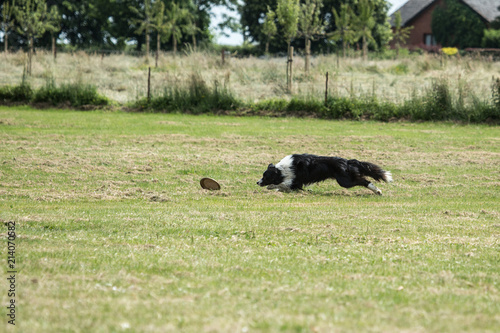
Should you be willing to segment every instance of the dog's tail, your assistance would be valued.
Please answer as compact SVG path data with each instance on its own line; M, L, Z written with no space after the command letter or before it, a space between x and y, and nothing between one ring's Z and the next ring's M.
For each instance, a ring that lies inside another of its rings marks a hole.
M386 171L377 165L369 162L364 162L353 159L354 160L348 160L347 164L349 169L355 170L362 176L368 176L378 181L382 180L388 183L393 181L392 175L390 171Z

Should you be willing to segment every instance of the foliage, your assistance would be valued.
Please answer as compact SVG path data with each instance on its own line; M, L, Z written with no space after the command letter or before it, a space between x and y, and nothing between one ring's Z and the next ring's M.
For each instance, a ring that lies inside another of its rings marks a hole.
M266 15L268 5L275 11L277 0L256 0L254 1L246 1L239 9L241 17L241 23L246 36L252 41L258 42L263 46L265 41L265 35L262 31L262 18ZM351 8L357 8L358 0L323 0L323 5L320 11L320 18L325 24L324 28L326 35L319 37L317 42L311 44L312 50L322 48L324 51L329 45L328 40L329 36L337 30L337 23L332 14L333 9L339 14L341 10L341 6L348 6ZM372 30L372 35L376 43L371 46L375 49L382 49L387 45L391 37L392 32L387 20L388 2L385 0L371 0L370 3L373 9L373 17L375 24ZM270 48L276 52L285 50L285 43L277 38L270 43ZM291 43L295 45L303 45L302 40L297 38ZM283 35L282 27L278 27L278 34Z
M214 83L213 87L209 87L203 79L199 75L193 74L188 87L167 87L160 96L153 96L150 100L144 99L138 100L134 106L148 111L163 112L169 113L172 112L184 112L197 114L206 113L212 113L220 111L225 111L234 110L239 107L240 102L236 100L228 89L217 81Z
M328 96L326 103L316 98L293 97L289 100L281 99L270 99L251 103L240 101L233 96L230 91L216 82L212 89L197 75L193 75L188 88L174 87L166 88L161 96L153 97L149 102L144 98L133 104L135 108L152 112L162 112L213 113L217 114L222 111L238 114L284 116L305 116L332 119L372 120L385 121L399 119L417 121L457 121L478 123L485 122L499 123L500 119L500 80L495 81L492 87L493 99L491 103L481 101L474 97L470 96L475 102L471 105L465 105L462 99L454 100L447 81L442 79L434 81L431 88L422 96L415 96L398 105L387 101L379 102L375 96L367 98Z
M500 48L500 29L494 30L496 29L485 29L484 31L484 35L481 43L482 47L487 48Z
M332 11L336 28L335 32L328 34L329 38L335 41L341 41L342 47L343 57L347 56L346 55L346 49L350 43L355 41L355 37L356 35L352 25L353 13L351 9L347 3L341 5L339 14L335 8L332 8Z
M83 106L103 106L109 104L109 100L97 93L97 90L95 86L80 83L56 85L54 80L49 79L44 87L33 90L30 85L26 83L16 86L8 86L0 87L0 104L11 103L47 103L54 106L59 106L64 105L79 108Z
M146 57L148 57L150 52L150 35L152 31L155 26L154 18L156 13L156 17L163 16L163 12L159 13L154 11L160 8L154 8L152 0L144 0L144 5L138 8L131 6L130 9L139 19L132 19L130 23L137 25L138 27L135 32L140 35L145 33L146 41ZM160 26L159 29L163 29Z
M357 7L359 14L355 16L353 21L358 38L362 39L363 56L365 60L367 59L368 49L368 43L375 42L375 40L373 37L372 30L375 26L376 23L374 17L374 8L369 0L360 0Z
M278 21L282 28L281 33L288 46L288 52L289 50L292 39L296 37L298 31L298 27L299 15L300 11L299 0L277 0L277 6L276 13Z
M34 92L32 100L33 103L49 103L50 105L59 106L64 104L68 104L73 107L77 108L88 105L93 106L101 106L106 105L109 103L106 98L98 94L95 86L80 83L64 84L57 86L53 80L48 80L46 85L35 91Z
M33 95L33 91L29 85L25 83L15 86L0 86L0 104L9 103L24 102L31 101Z
M478 14L460 0L445 0L445 7L438 6L434 11L432 15L432 30L436 41L445 47L456 47L460 48L475 47L480 47L483 36L483 31L487 27Z
M34 38L40 37L47 31L54 31L58 28L56 26L57 20L57 10L49 12L47 10L47 6L46 1L40 0L18 0L20 1L19 5L14 8L14 13L18 24L17 28L17 32L22 35L25 36L28 41L29 47L27 69L27 74L31 75Z
M276 15L274 11L268 6L268 9L264 19L264 21L262 25L262 32L266 37L266 42L265 53L267 54L269 51L269 42L273 39L277 32L277 29L275 21L276 19Z
M407 39L408 39L412 29L413 29L413 26L409 26L404 28L402 26L402 22L401 13L402 12L398 11L395 13L394 20L394 27L393 39L395 42L395 44L397 55L399 55L401 44L405 44Z
M495 106L496 110L496 112L500 113L500 79L498 78L494 78L491 86L493 102Z
M14 17L15 15L14 10L15 6L15 0L13 0L12 4L8 0L3 4L2 13L2 20L0 23L0 29L3 33L4 45L4 52L8 52L8 39L10 32L14 29L15 25L15 21Z
M324 23L321 16L320 16L323 5L323 0L305 0L305 2L300 5L299 18L298 23L299 35L305 38L305 72L308 73L309 72L309 68L311 49L311 40L317 39L320 36L324 34Z
M173 49L174 55L177 51L177 45L180 41L182 37L182 32L184 28L185 21L188 20L189 14L188 10L182 7L174 1L168 9L167 7L166 16L166 22L169 28L169 34L172 39Z

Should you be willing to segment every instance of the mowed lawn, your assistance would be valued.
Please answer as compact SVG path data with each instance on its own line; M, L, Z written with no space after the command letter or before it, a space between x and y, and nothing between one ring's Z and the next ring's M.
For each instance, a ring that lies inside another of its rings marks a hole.
M86 112L0 107L0 209L2 248L0 298L3 310L0 331L35 332L406 332L498 332L500 325L500 127L443 123L391 123L332 121L285 118L248 118L107 112ZM269 163L276 163L287 154L304 152L372 161L393 172L394 184L379 184L384 196L376 196L366 188L342 189L334 180L308 187L306 191L284 194L257 187L256 183ZM16 327L7 324L7 221L16 221L16 244ZM223 189L212 192L200 189L199 181L203 177L215 178Z

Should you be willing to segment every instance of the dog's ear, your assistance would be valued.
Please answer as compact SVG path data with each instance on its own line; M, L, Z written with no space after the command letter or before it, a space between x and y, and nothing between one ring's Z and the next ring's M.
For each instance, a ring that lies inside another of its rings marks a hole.
M274 166L271 162L268 166L268 168L274 168Z

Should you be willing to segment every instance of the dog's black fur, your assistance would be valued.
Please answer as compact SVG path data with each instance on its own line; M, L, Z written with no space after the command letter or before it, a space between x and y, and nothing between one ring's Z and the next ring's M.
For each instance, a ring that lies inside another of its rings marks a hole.
M276 166L269 164L268 168L264 173L262 178L256 183L260 186L268 186L269 189L277 189L283 191L299 190L308 185L330 179L336 179L339 185L346 188L350 188L356 186L364 186L379 195L383 194L380 190L364 177L368 176L378 181L382 180L386 182L392 182L392 177L391 173L372 163L359 161L354 159L348 160L338 157L321 156L306 154L295 154L284 157Z

